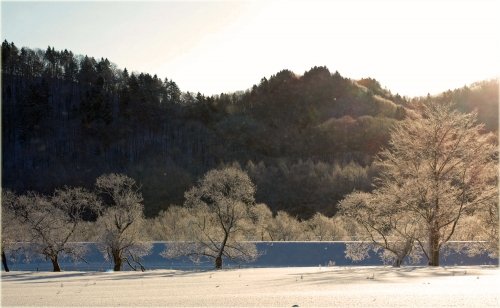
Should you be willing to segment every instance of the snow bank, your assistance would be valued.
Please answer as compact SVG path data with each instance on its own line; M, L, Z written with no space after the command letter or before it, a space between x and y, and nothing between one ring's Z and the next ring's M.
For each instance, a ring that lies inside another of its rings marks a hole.
M195 271L157 270L145 272L66 272L58 273L14 272L2 274L2 306L185 306L268 306L291 307L295 305L302 307L333 307L344 306L365 307L382 306L405 307L426 306L500 307L500 298L498 287L500 280L499 267L485 266L447 267L430 268L424 267L405 267L397 269L390 267L372 266L360 267L309 267L279 268L255 268L214 271Z

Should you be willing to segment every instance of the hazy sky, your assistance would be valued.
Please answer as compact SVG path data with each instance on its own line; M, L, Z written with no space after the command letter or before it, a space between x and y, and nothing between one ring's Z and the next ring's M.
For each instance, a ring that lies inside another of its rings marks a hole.
M394 93L410 96L432 94L451 88L456 88L475 81L498 77L500 70L500 35L499 0L443 1L422 0L418 1L334 0L330 1L282 1L120 2L1 2L2 40L12 41L18 46L45 49L48 45L99 58L106 57L121 68L127 67L130 71L145 72L175 80L183 91L201 92L207 95L246 89L278 71L286 68L300 74L316 65L325 65L333 72L338 70L341 75L351 78L374 77Z

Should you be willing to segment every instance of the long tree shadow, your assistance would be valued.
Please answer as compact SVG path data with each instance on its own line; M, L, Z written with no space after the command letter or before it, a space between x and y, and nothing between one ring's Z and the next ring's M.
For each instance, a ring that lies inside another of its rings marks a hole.
M481 275L486 274L482 270L487 269L491 270L491 274L498 274L498 266L470 266L440 267L434 268L423 266L409 266L400 268L388 267L351 267L325 268L316 272L303 272L288 274L292 279L285 280L281 279L285 283L295 280L305 283L316 284L338 284L361 283L369 283L374 281L383 283L402 282L400 281L410 282L424 278Z
M37 283L52 282L63 279L74 278L90 278L96 273L92 272L61 272L57 273L49 272L11 272L7 273L2 273L1 280L4 282L30 282ZM50 280L48 281L41 281L43 280Z
M205 275L208 273L215 273L216 271L208 269L198 270L153 270L142 272L138 271L100 272L58 272L16 272L2 273L1 280L5 282L19 282L42 283L51 283L56 282L59 280L65 280L73 278L78 278L88 280L125 280L138 279L161 278L166 278L188 276Z

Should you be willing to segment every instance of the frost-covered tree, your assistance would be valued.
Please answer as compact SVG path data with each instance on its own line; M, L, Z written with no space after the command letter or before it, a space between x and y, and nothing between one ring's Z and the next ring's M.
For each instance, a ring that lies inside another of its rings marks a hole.
M54 272L59 272L61 269L58 262L61 255L66 255L78 260L86 253L87 249L86 244L71 242L79 231L84 221L85 216L99 211L100 202L96 195L80 187L72 188L66 188L56 190L52 196L48 197L32 192L20 196L16 199L14 209L15 216L25 225L28 233L26 239L32 246L34 252L44 256L52 262Z
M274 219L269 233L273 241L296 241L305 239L305 229L303 225L294 217L283 211L278 211Z
M344 237L346 234L345 230L342 228L338 222L332 218L327 217L320 213L316 213L313 217L308 220L303 222L305 224L307 231L307 235L309 240L323 241L329 241L338 240Z
M116 207L111 207L104 210L103 214L98 218L97 225L100 231L98 237L98 246L104 257L113 262L113 271L121 271L123 262L126 262L132 269L136 270L138 265L143 272L145 269L141 262L141 258L150 254L152 247L150 242L145 241L144 228L144 219L142 209L135 208L123 209Z
M472 241L475 243L462 243L462 247L458 247L463 251L464 249L468 255L474 255L485 252L494 258L498 258L499 252L499 240L498 223L499 219L498 204L498 200L493 200L479 211L477 211L474 215L461 220L457 226L457 231L451 240L462 241Z
M165 257L171 258L183 255L188 255L195 258L203 256L215 259L215 269L221 269L223 265L223 257L248 261L255 260L258 254L255 244L244 241L251 222L250 212L254 204L255 187L246 173L236 168L229 167L221 170L211 170L191 189L185 193L185 207L189 209L190 215L190 227L192 241L170 243L162 254Z
M96 185L98 192L102 194L106 201L105 208L102 214L97 221L97 225L100 230L98 237L98 241L100 249L105 257L112 260L114 265L114 271L121 271L123 261L126 261L131 267L135 269L131 261L140 265L142 270L144 269L140 262L140 258L150 253L153 245L149 242L145 242L143 229L144 225L144 218L142 200L142 195L134 179L122 174L105 174L96 179Z
M9 273L9 268L8 266L6 252L12 250L16 247L18 242L23 240L23 236L25 236L24 226L16 217L14 212L17 196L12 192L8 190L2 190L1 201L1 257L3 266L5 271Z
M358 239L367 242L359 244L348 244L347 247L352 252L345 255L349 257L354 256L353 260L358 260L369 255L364 253L355 253L362 251L361 247L368 249L377 249L382 248L385 255L392 255L393 265L399 267L402 263L405 257L411 254L415 247L416 241L421 231L421 222L414 219L414 216L410 215L404 211L404 202L399 202L397 196L388 193L375 190L373 193L354 192L347 196L339 205L340 211L343 215L352 219L362 226L362 232L358 235Z
M352 216L360 223L365 219L364 223L383 231L378 231L370 227L379 235L387 229L388 235L393 233L409 240L413 236L427 258L430 266L438 266L441 247L453 237L458 223L463 217L473 215L498 198L497 181L497 168L498 152L492 135L484 133L483 125L476 123L476 116L472 114L463 114L453 110L449 105L428 104L424 106L422 115L419 119L403 121L394 126L388 148L378 154L377 164L382 168L373 193L365 196L361 202L356 202L356 196L349 195L341 204L344 212ZM367 213L363 216L355 214L356 206ZM394 214L399 220L398 227L394 227Z
M182 241L189 240L190 227L189 224L189 209L183 207L172 205L166 210L162 211L152 220L150 233L155 240L176 241Z
M271 240L270 231L272 227L273 223L273 216L272 212L267 205L263 203L259 203L252 207L250 212L251 218L253 225L253 230L254 232L253 239L260 241Z
M492 257L498 258L499 254L499 245L500 241L499 236L499 208L498 199L494 199L489 202L483 211L478 214L482 233L486 242L486 249Z
M408 251L403 248L398 248L394 246L392 251L384 248L383 246L373 242L369 241L356 241L352 242L347 242L346 244L345 257L355 262L361 261L370 257L370 251L378 255L384 264L391 264L396 267L399 267L403 261L402 256L394 253L394 249L401 249L401 251L406 253L404 257L408 259L409 263L416 264L420 263L421 257L421 251L418 246L415 247Z

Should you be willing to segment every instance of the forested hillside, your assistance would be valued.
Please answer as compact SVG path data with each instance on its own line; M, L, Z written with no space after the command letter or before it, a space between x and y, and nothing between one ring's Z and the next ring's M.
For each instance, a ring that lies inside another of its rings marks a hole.
M485 124L486 130L494 132L498 132L499 120L499 84L498 80L487 80L483 81L477 82L469 86L465 86L461 88L453 90L448 90L436 96L430 96L419 98L413 98L410 103L410 105L416 106L420 103L424 103L430 101L435 101L442 103L453 102L458 110L464 112L477 112L479 122Z
M21 193L27 190L50 192L65 185L90 187L100 174L112 172L124 173L134 178L142 186L146 215L152 216L172 204L181 204L186 192L205 171L221 166L237 164L247 172L257 187L256 202L268 204L273 211L283 209L302 218L309 218L317 211L330 215L336 214L336 203L354 189L368 191L377 172L371 165L375 153L386 144L391 126L397 121L416 116L418 103L425 100L453 101L461 111L477 110L489 130L498 131L498 81L487 81L438 96L410 99L391 94L374 79L351 80L323 67L315 67L299 76L287 70L280 71L243 92L208 96L181 91L174 81L119 68L108 60L74 55L70 50L58 51L50 47L45 50L20 49L5 40L2 45L2 186Z

